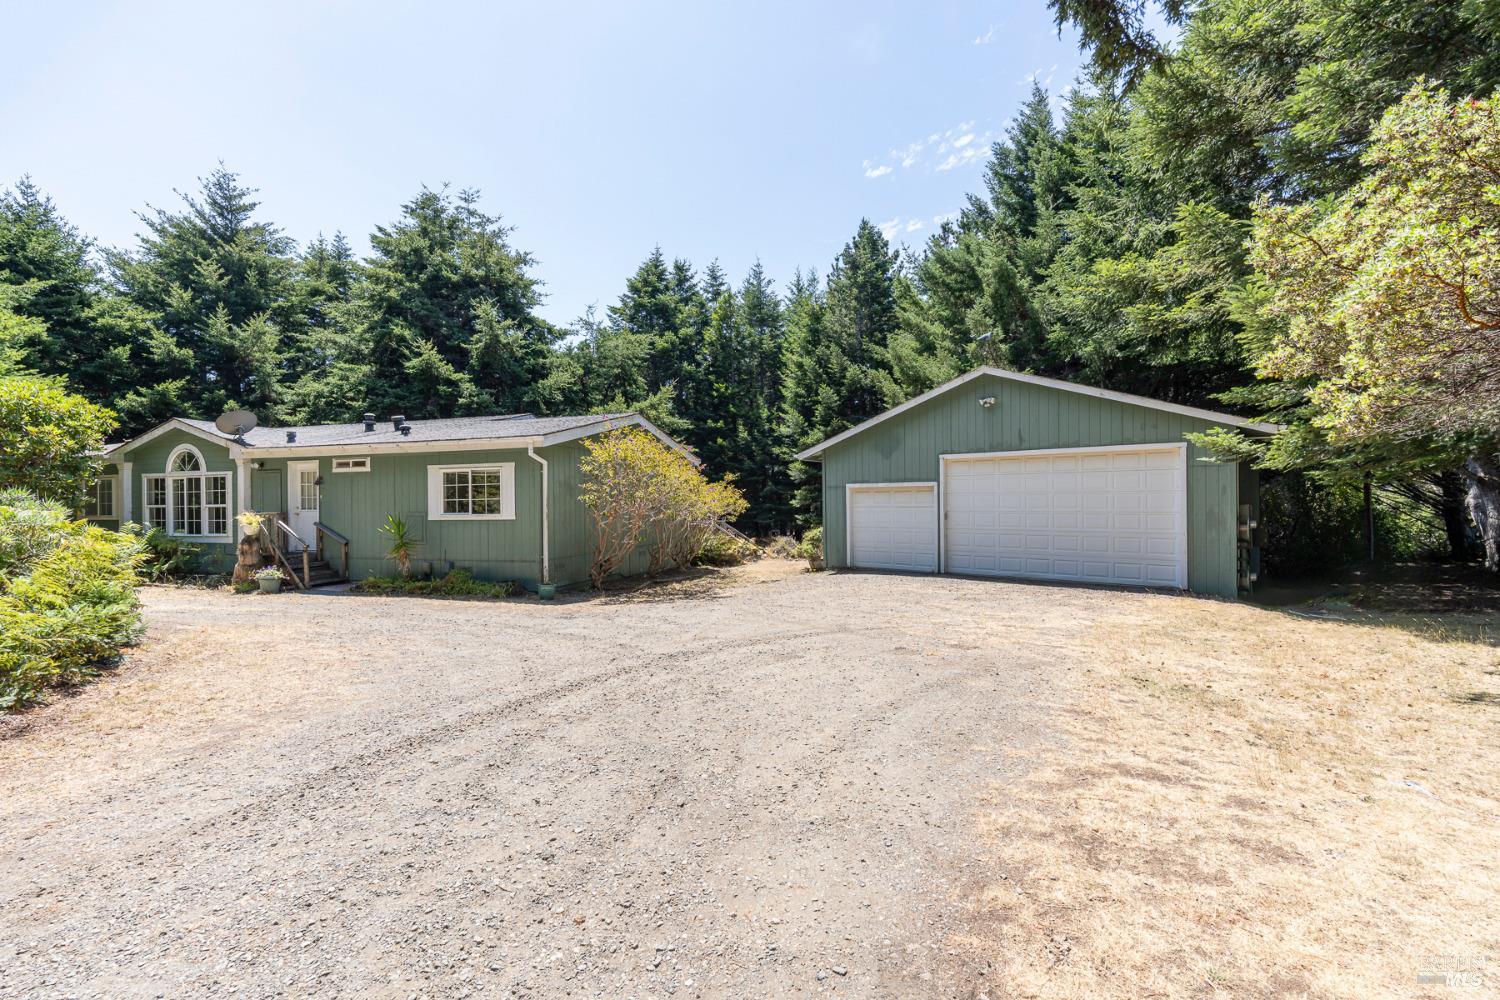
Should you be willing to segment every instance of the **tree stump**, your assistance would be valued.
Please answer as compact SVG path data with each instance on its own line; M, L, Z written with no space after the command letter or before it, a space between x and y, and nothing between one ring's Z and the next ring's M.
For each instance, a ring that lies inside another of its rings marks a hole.
M264 557L258 537L246 536L239 541L237 548L237 558L231 581L236 584L253 579L254 575L265 563Z

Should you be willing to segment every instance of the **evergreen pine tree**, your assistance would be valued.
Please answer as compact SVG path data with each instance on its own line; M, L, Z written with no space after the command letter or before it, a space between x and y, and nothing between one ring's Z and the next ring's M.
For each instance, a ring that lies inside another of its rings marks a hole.
M479 208L479 193L467 189L454 198L445 191L425 188L403 207L401 219L389 226L378 226L370 238L374 253L364 266L359 301L361 347L371 369L366 409L432 418L491 408L516 398L515 369L500 361L503 338L520 337L512 352L538 380L548 372L546 363L535 363L558 338L557 331L533 313L540 301L539 282L528 274L532 256L509 245L509 229ZM497 366L469 373L469 365L477 357Z
M824 335L826 349L819 361L833 397L821 406L816 419L819 431L830 435L868 418L901 401L900 392L890 373L888 343L898 326L895 292L897 259L881 231L865 218L832 266L827 284Z
M139 216L146 229L133 251L106 254L115 281L135 312L118 312L110 319L129 326L148 318L152 334L136 344L130 362L139 372L140 387L122 408L131 416L153 416L151 400L170 401L188 415L212 419L229 406L247 407L266 419L280 418L280 365L290 334L298 330L300 322L292 289L296 264L293 243L276 226L255 219L258 204L236 174L221 166L202 179L197 196L180 194L184 207L176 211L154 209Z
M286 360L285 408L288 421L305 424L354 421L366 409L371 369L359 331L356 297L362 272L343 234L337 232L331 241L320 235L309 244L299 259L295 289L303 333Z
M133 383L128 342L115 327L95 322L101 299L100 279L92 258L93 244L68 222L29 177L22 177L13 190L0 193L0 283L13 287L9 307L16 315L41 323L13 344L16 363L38 373L67 376L71 388L97 403L108 403Z
M832 389L824 381L824 360L827 350L824 333L825 306L816 273L795 272L789 287L784 312L786 322L782 360L782 403L780 409L778 435L782 461L787 464L792 506L805 527L821 522L821 468L815 463L793 462L794 454L824 438L819 426L826 396L832 398Z

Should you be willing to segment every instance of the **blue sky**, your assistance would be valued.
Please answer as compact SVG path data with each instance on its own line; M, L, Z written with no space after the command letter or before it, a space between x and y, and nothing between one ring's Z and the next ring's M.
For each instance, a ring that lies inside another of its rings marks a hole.
M542 315L567 324L591 303L607 306L654 244L701 267L716 256L736 281L757 257L780 283L799 265L822 273L864 216L914 247L980 183L980 166L1038 74L1054 93L1073 80L1082 61L1071 31L1059 39L1044 1L904 3L395 3L307 1L299 4L95 3L19 5L7 13L8 51L0 79L0 185L29 172L74 223L106 245L129 245L139 227L133 213L148 203L167 207L220 159L260 191L263 214L300 241L342 229L362 253L373 224L391 221L422 184L480 188L488 211L504 216L516 245L533 253L548 296Z

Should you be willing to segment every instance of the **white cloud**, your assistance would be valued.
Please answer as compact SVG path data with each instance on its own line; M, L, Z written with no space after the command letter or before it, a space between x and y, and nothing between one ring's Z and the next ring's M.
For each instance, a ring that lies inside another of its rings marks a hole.
M876 178L892 172L897 168L909 169L929 159L937 164L929 169L946 171L972 160L995 139L998 133L992 130L976 131L976 120L967 120L943 131L937 131L906 145L890 149L885 155L864 160L863 167L865 177Z
M1039 82L1044 89L1049 87L1059 66L1054 63L1048 70L1036 69L1024 76L1017 84L1022 86Z
M879 224L878 227L887 240L894 238L900 228L901 221L898 217Z
M967 145L963 148L956 150L934 168L937 172L945 172L974 161L981 155L982 147L975 145Z
M996 26L992 23L983 35L975 37L973 44L977 46L990 44L995 40Z
M956 212L949 212L938 215L932 217L931 221L934 226L940 227L945 223L957 219L960 213Z
M914 218L907 221L904 227L904 231L908 233L914 232L924 228L924 223L919 219Z

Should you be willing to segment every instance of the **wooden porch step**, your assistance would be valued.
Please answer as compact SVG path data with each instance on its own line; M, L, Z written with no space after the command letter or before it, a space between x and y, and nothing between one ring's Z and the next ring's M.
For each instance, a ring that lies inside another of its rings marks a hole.
M308 564L309 574L308 587L316 587L345 582L345 578L339 571L323 560L311 559ZM289 560L296 571L300 581L302 567L300 553L290 555Z

